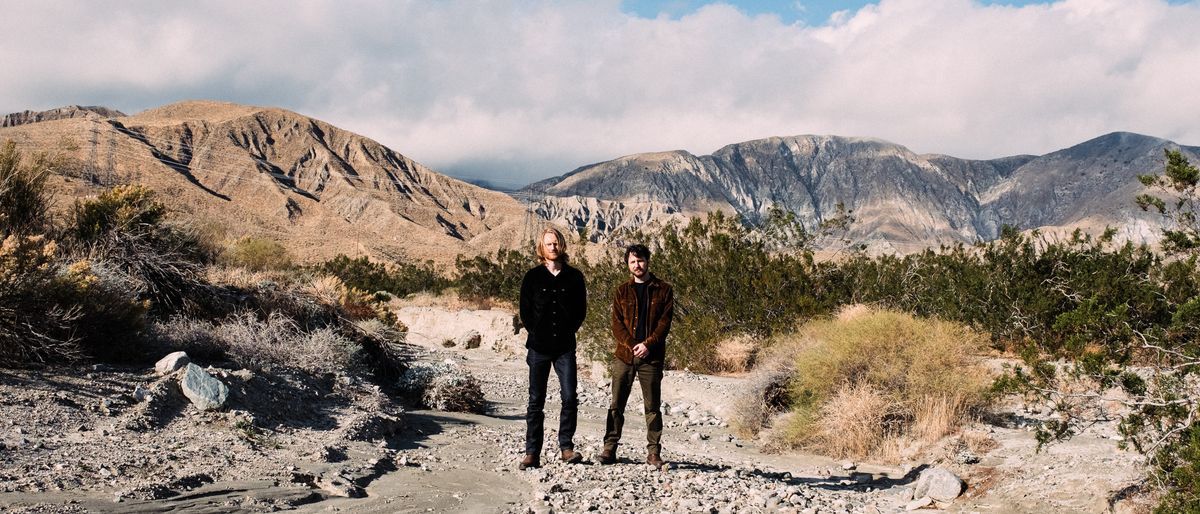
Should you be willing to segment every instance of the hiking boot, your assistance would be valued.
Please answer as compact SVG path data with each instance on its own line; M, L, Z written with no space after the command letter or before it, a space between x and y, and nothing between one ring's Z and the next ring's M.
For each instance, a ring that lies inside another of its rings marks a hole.
M597 462L601 464L612 464L616 462L616 450L605 448L601 453L597 455Z
M656 467L662 467L665 463L658 453L648 453L646 460L647 464Z
M532 454L526 454L522 460L519 465L519 469L524 470L530 468L540 468L540 460L538 455Z
M583 459L582 455L572 449L563 449L561 453L561 460L566 463L573 464L580 463Z

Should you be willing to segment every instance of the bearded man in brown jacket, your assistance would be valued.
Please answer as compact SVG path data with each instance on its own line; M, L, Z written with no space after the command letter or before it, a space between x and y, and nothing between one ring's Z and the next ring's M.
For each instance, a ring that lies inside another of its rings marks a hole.
M615 342L614 359L612 363L612 400L608 411L603 449L596 459L602 464L614 464L624 421L624 412L633 381L637 380L641 387L647 431L647 463L653 466L662 466L661 449L662 417L661 410L661 383L663 375L666 340L670 330L674 308L672 286L649 272L650 252L645 245L636 244L626 248L625 259L632 278L617 287L614 293L611 327Z

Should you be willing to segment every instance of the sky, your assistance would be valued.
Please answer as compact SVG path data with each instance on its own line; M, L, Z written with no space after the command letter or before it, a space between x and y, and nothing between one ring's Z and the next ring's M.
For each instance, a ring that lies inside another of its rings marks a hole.
M456 0L340 1L297 0L174 2L135 0L116 2L45 0L5 3L5 30L0 32L0 112L47 109L70 104L102 105L130 113L188 99L209 99L289 109L367 136L442 173L512 188L585 165L635 153L674 150L707 155L728 144L774 136L822 134L881 138L917 151L981 159L1050 152L1114 131L1131 131L1200 146L1200 1L1135 0L989 1L968 0L734 1L669 0L529 1Z

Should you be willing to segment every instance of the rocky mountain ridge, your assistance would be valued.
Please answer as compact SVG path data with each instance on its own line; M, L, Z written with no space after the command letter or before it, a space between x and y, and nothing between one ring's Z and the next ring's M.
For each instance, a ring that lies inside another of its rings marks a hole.
M126 115L119 111L100 106L85 106L71 105L44 111L33 111L29 110L5 115L0 122L0 128L63 119L83 118L96 119L118 117L122 117Z
M1023 155L986 160L972 160L943 155L919 155L900 145L875 139L812 135L769 138L728 145L710 155L696 156L684 151L637 154L579 168L563 175L534 183L524 189L552 220L587 228L599 236L631 225L614 209L596 209L583 205L585 199L604 205L651 204L666 215L640 216L638 223L667 220L721 210L755 221L764 218L773 207L795 212L811 228L837 214L840 203L856 218L849 237L879 250L905 252L941 243L995 239L1002 227L1099 230L1108 225L1121 228L1126 239L1148 241L1157 236L1157 216L1141 212L1131 200L1141 187L1136 175L1161 171L1164 149L1180 149L1196 161L1200 147L1182 146L1167 140L1119 131L1043 156Z
M22 149L60 153L70 163L57 184L64 205L114 184L137 182L152 186L183 218L207 225L228 240L251 235L281 241L302 261L324 260L338 254L450 264L458 254L473 255L505 248L525 248L539 225L550 222L601 240L624 228L646 228L719 210L757 222L775 207L796 213L810 228L837 215L841 204L856 218L848 238L880 252L912 252L937 244L995 239L1004 225L1048 231L1118 227L1123 239L1153 242L1161 225L1157 215L1141 212L1131 200L1141 188L1135 175L1160 171L1164 149L1180 149L1196 162L1200 149L1149 136L1118 131L1053 153L974 160L934 154L918 154L902 146L878 139L812 135L768 138L728 145L710 155L698 156L682 151L636 154L586 166L505 194L442 175L372 140L288 110L190 100L128 116L108 108L70 106L43 112L27 111L6 116L0 139L16 141Z

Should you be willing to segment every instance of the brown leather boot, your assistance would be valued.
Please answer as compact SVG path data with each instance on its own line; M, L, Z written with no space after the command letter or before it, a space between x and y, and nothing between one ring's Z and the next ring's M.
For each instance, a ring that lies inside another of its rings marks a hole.
M656 467L662 467L665 463L658 453L648 453L646 461L649 465Z
M582 455L572 449L563 449L561 453L561 459L564 463L573 464L580 463L583 459Z
M526 454L522 460L519 465L519 469L524 470L530 468L540 468L540 459L538 455L532 454Z
M616 462L616 448L604 448L601 453L597 455L597 462L601 464L612 464Z

